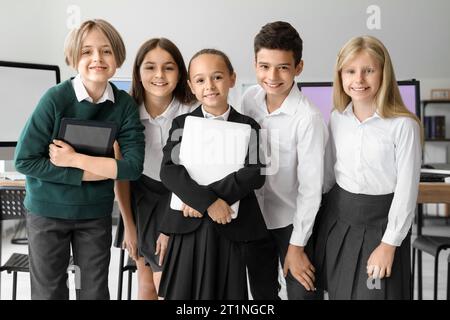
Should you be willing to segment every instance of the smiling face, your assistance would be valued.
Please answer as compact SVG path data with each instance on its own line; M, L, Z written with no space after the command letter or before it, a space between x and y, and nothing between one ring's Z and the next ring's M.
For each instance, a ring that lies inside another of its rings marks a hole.
M289 93L291 89L295 76L297 76L301 73L303 66L303 61L300 61L298 65L295 65L295 61L293 52L279 49L269 49L263 48L257 52L255 64L257 81L263 88L266 92L267 96L272 96L283 100Z
M379 62L375 58L365 51L363 51L356 54L354 57L344 64L341 71L342 83L344 91L352 100L353 104L365 105L372 106L381 84L382 74L382 68Z
M169 52L159 47L156 47L149 51L145 56L139 70L142 84L147 94L156 97L163 97L172 96L172 94L177 85L179 78L179 72L177 64Z
M84 85L88 88L92 86L97 87L100 85L105 85L108 80L114 75L117 67L116 60L110 43L107 37L99 29L94 27L86 35L82 42L80 57L78 63L77 69L81 76Z
M215 54L202 54L192 59L190 66L189 80L188 82L191 89L197 100L201 102L206 111L215 115L222 115L228 108L228 103L227 101L229 89L234 86L236 78L235 73L231 73L222 57Z

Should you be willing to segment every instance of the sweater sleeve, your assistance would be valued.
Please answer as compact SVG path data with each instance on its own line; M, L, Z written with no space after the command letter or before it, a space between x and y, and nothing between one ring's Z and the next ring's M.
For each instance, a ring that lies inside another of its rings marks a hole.
M125 116L120 129L117 140L120 146L123 159L117 160L117 180L137 180L140 176L143 170L143 166L145 151L145 137L143 132L144 128L140 121L137 105L130 101L130 104L126 107Z
M25 175L48 182L72 185L76 186L81 185L82 181L83 171L79 169L66 167L58 167L53 165L49 159L49 146L54 138L55 126L57 122L55 108L56 101L54 101L51 89L41 99L36 108L23 129L16 147L15 156L15 167L17 171Z

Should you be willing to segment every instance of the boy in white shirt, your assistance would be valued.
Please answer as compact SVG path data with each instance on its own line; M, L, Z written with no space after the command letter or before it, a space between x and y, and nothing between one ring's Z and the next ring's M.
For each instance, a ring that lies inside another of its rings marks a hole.
M315 269L311 262L313 243L309 239L312 233L315 218L320 205L322 192L324 152L328 133L319 109L310 103L301 93L294 80L303 70L302 49L302 40L297 32L289 23L278 21L264 25L256 36L254 42L256 77L259 84L248 89L244 95L242 102L242 112L256 120L267 133L267 139L262 139L263 148L266 152L267 165L266 172L266 183L258 192L261 209L271 236L263 241L248 243L245 252L252 294L255 299L269 299L278 296L278 282L272 279L277 279L279 259L283 267L283 272L286 280L288 299L317 299L322 297L315 290Z

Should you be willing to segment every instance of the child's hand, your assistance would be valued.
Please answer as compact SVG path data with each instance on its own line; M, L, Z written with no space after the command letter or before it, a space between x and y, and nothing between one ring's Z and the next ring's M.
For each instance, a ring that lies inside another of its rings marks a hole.
M374 279L382 279L385 277L390 277L391 273L392 266L394 258L396 247L385 243L381 242L379 246L373 251L368 260L367 265L367 272L368 276Z
M210 206L207 210L208 214L214 222L221 224L225 224L230 223L232 219L230 215L234 212L233 211L229 205L223 200L219 198L212 204Z
M53 143L49 145L49 155L51 163L59 167L74 167L73 162L76 158L75 155L77 154L73 148L68 144L62 141L58 140L53 140Z
M162 233L160 233L156 243L156 248L155 255L158 255L159 253L159 260L158 262L159 266L162 266L167 249L168 246L169 236L166 235Z
M129 255L132 259L136 261L138 259L137 248L138 250L137 241L137 233L135 225L133 223L133 225L125 227L124 235L124 239L122 244L122 248L127 250Z
M204 216L198 211L194 209L183 203L182 205L182 209L184 217L200 218Z
M315 290L314 282L315 280L315 274L314 276L315 268L311 263L308 257L304 251L304 247L297 246L290 244L285 259L283 270L284 277L286 277L289 270L294 278L304 286L307 291Z

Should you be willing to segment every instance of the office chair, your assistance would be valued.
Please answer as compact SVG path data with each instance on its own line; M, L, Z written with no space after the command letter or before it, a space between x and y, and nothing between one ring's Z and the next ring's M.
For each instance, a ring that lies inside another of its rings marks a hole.
M25 196L25 187L10 187L12 186L5 187L1 186L0 189L0 258L1 260L2 220L25 219L27 212L23 205L23 201ZM13 253L9 258L3 266L0 260L0 276L3 271L9 273L13 273L13 278L12 299L16 301L17 293L17 272L29 272L29 260L27 254ZM73 268L73 259L71 256L70 258L68 271L75 272ZM24 239L20 239L22 244Z
M1 259L1 250L2 228L2 221L4 220L25 219L26 215L26 210L23 205L23 201L25 194L25 187L15 187L9 186L7 187L0 187L0 259ZM17 278L17 272L29 272L28 259L28 255L25 254L13 253L4 265L1 265L1 260L0 262L0 272L5 271L8 273L13 273L13 288L12 299L16 300Z
M117 300L122 300L123 275L124 272L128 272L128 276L127 299L131 301L132 283L132 275L137 269L136 265L134 260L127 256L127 262L128 263L124 264L125 258L125 251L122 247L123 236L124 232L124 227L122 217L120 216L116 231L115 238L113 243L114 247L119 248L120 250L119 268L118 279L118 285Z
M434 278L433 299L437 301L438 278L439 256L440 252L450 248L450 237L446 237L425 235L419 235L412 243L413 254L412 259L412 293L414 293L414 285L415 261L416 251L425 252L431 255L435 258L434 263ZM422 298L422 268L419 268L418 273L418 297L420 301ZM449 257L448 264L447 295L447 300L450 299L450 255Z

